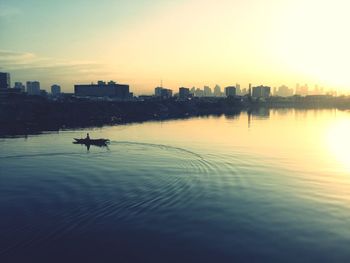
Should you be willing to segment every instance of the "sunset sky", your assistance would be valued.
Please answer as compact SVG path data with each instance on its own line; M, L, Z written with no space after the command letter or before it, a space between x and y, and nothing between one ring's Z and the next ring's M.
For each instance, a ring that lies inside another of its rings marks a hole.
M202 0L128 0L59 0L0 0L0 71L10 72L12 81L40 80L44 89L55 83L60 84L65 92L73 91L73 84L112 79L120 83L127 83L136 94L151 93L162 79L165 86L176 90L179 86L198 87L219 85L224 86L240 83L243 88L249 83L276 86L284 84L294 88L296 83L308 83L311 88L316 84L329 88L350 89L349 65L350 61L350 50L349 17L350 4L348 0Z

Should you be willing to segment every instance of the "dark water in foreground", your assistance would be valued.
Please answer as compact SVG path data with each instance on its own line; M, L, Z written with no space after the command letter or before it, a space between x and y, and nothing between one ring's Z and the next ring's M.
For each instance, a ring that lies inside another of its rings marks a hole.
M26 138L0 139L0 262L350 262L350 113L337 111L306 111L280 110L260 113L249 118L246 113L232 119L227 117L190 119L165 122L153 122L83 131L64 131L57 134L45 134ZM83 136L88 131L92 137L107 137L112 141L108 148L91 147L88 152L85 147L71 144L72 138Z

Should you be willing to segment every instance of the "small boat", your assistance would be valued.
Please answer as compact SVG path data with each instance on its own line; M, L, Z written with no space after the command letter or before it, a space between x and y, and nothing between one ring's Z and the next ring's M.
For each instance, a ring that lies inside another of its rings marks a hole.
M109 140L107 139L82 139L74 138L75 141L72 143L77 144L94 145L103 146L107 145L108 142L109 144Z

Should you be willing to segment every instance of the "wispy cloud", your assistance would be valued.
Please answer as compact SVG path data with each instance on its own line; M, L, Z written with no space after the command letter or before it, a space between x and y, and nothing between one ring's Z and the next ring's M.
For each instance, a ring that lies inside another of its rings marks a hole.
M60 70L76 70L70 73L74 74L78 72L85 73L94 71L95 72L100 72L106 69L103 64L94 61L84 60L72 60L56 58L48 57L40 57L33 53L25 52L17 52L5 50L0 50L0 64L2 68L9 71L28 70L45 70L49 71Z
M25 52L17 52L5 50L0 50L0 63L3 68L7 68L9 70L39 69L69 68L82 68L94 66L98 66L98 63L92 61L72 60L63 59L47 57L40 57L33 53Z
M94 81L97 79L108 78L114 75L107 66L96 61L82 60L72 60L57 58L39 56L33 53L27 52L18 52L7 50L0 50L0 60L1 70L10 72L12 79L24 81L27 80L39 80L48 85L53 82L58 81L70 86L74 83L84 81Z

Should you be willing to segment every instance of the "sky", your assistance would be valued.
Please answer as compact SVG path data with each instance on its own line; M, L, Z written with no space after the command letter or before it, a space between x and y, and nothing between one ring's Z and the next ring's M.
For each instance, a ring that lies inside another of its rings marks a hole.
M0 0L0 71L10 72L12 84L16 81L39 80L43 88L49 89L50 85L55 83L60 84L65 92L72 92L74 84L113 80L130 85L130 89L136 94L150 94L163 80L163 85L174 90L181 86L201 88L205 85L213 86L218 84L223 87L239 83L243 89L250 83L257 85L262 84L277 87L284 84L294 89L296 83L321 86L329 88L350 90L350 77L349 73L350 53L349 14L350 2L346 0L182 0L60 0Z

